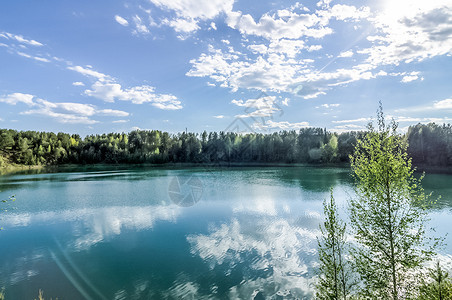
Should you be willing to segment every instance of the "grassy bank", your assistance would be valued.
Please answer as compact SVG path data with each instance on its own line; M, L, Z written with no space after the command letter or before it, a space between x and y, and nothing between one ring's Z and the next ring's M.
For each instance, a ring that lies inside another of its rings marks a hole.
M8 165L0 167L0 175L6 174L9 173L13 173L22 171L33 170L40 170L45 168L47 166L39 165L24 165L12 164L8 164Z

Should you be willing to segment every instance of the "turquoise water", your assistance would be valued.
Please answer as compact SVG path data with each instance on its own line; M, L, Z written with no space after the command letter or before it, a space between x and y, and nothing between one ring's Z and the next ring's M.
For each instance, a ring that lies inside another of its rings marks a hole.
M0 177L0 200L15 193L17 199L1 217L0 223L4 230L0 232L0 286L5 288L6 299L34 299L42 288L45 298L72 299L238 299L286 299L311 297L314 272L317 264L316 252L318 227L322 219L322 200L329 197L331 187L343 214L347 199L353 196L352 182L347 168L298 167L288 168L229 168L217 169L199 168L181 169L145 168L123 169L117 167L105 170L69 169L64 172L35 174L19 174ZM442 195L435 208L430 211L431 222L437 229L437 235L445 235L450 229L452 198L452 175L426 175L424 182L425 189ZM441 251L445 258L452 253L452 239L446 236L446 246Z

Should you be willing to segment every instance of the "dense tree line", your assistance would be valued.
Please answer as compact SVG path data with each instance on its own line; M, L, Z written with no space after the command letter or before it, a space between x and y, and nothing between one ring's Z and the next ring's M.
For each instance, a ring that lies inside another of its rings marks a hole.
M78 134L10 130L0 129L0 166L10 163L29 165L41 165L70 163L81 164L108 163L156 163L179 162L207 163L224 162L301 163L324 163L347 162L357 141L365 132L355 132L333 133L321 128L305 128L298 131L282 131L269 134L252 133L240 134L232 132L188 133L171 134L156 130L149 131L137 130L127 133L113 133L98 135L90 135L82 139ZM423 125L419 124L410 128L405 136L410 144L409 152L413 158L414 163L422 163L438 165L452 165L452 130L450 125L439 126L435 124Z
M452 124L437 125L433 123L426 125L418 124L409 128L405 136L409 145L408 152L415 164L421 164L439 166L452 166Z

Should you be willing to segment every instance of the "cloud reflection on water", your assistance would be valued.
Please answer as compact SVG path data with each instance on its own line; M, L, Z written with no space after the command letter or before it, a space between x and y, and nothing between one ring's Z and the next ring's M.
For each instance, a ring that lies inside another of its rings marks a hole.
M138 230L143 230L152 228L156 221L166 221L174 223L181 212L181 208L175 205L169 205L167 206L118 206L84 209L79 209L59 211L49 211L34 213L26 213L10 214L4 217L2 222L6 228L36 226L72 222L73 226L72 236L76 238L71 243L72 248L79 250L86 249L95 244L121 234L121 230L125 229Z
M242 218L234 218L228 223L222 224L218 227L212 227L209 234L190 234L187 239L191 246L192 253L203 259L213 272L217 266L227 267L229 275L237 268L241 268L243 275L243 280L241 284L231 287L229 293L229 298L250 298L253 293L260 291L267 297L283 293L299 296L312 293L312 270L315 265L316 245L316 237L319 229L308 228L299 226L294 222L287 219L261 216ZM312 216L303 217L302 223L316 223L320 220L311 220Z

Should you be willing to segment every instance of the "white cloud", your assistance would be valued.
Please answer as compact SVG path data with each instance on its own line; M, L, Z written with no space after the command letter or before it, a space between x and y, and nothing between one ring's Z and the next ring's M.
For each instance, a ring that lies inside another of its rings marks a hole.
M217 30L217 27L215 23L213 22L211 22L210 27L211 28L214 30Z
M107 109L102 109L97 111L98 114L107 116L124 117L131 115L127 112L119 110Z
M353 130L365 128L363 126L354 124L346 124L344 125L340 125L333 127L336 129L342 129Z
M342 132L355 131L362 131L366 130L366 127L361 125L351 124L346 124L342 125L338 125L333 128L333 131L340 133Z
M14 40L22 44L33 46L43 46L43 44L35 40L29 39L27 39L20 35L17 35L6 32L2 32L1 34L0 32L0 37L2 37L9 40Z
M397 113L403 113L401 114L413 113L418 114L422 113L423 117L421 118L416 118L421 121L425 121L426 120L425 115L426 112L431 112L435 114L437 114L444 110L448 110L452 109L452 98L447 98L449 99L445 99L436 101L426 104L415 106L410 107L406 107L399 109L393 110Z
M215 117L213 118L222 119L226 117L223 115L217 115L212 117Z
M172 27L177 31L186 33L193 32L199 29L198 21L204 21L212 19L219 15L221 13L226 13L231 12L234 0L157 0L150 0L150 2L162 9L174 12L177 16L167 21L164 23ZM211 28L216 29L216 26L211 24L210 23Z
M19 51L15 52L20 56L27 58L33 59L37 61L49 63L51 61L47 59L42 57L29 55L29 54Z
M32 58L32 56L28 54L21 52L18 51L17 54L20 56L28 58Z
M114 120L116 121L112 121L112 123L126 123L130 121L131 120Z
M129 101L135 104L149 103L158 108L165 110L176 110L182 108L181 102L177 98L176 96L169 94L156 94L154 87L146 85L131 87L133 88L123 89L121 85L117 83L97 81L92 85L91 89L85 90L85 94L108 102L113 102L116 100Z
M329 4L333 1L331 0L321 0L315 4L319 7L329 7Z
M370 9L367 7L356 8L355 6L336 4L328 11L321 11L323 14L323 12L330 17L334 17L335 19L343 21L348 20L353 20L364 19L370 16Z
M376 73L372 72L373 67L368 64L360 64L347 69L337 69L330 72L321 72L312 70L313 59L293 59L291 56L296 54L301 46L302 42L296 46L293 42L284 45L285 40L270 42L265 54L252 58L245 54L235 50L231 47L225 52L210 45L208 53L204 53L197 59L190 60L192 67L186 74L187 76L206 77L219 83L221 87L227 87L236 92L239 88L256 89L264 91L289 92L307 99L317 97L324 94L334 86L344 85L354 81L373 79L384 74L380 72ZM251 45L252 50L264 52L266 48L258 45Z
M129 101L135 104L149 103L158 108L166 110L175 110L183 108L182 107L181 103L176 96L169 94L156 94L153 86L145 85L137 86L125 89L111 77L102 73L96 71L90 68L86 68L79 66L68 67L68 69L75 71L86 76L95 78L98 80L90 87L92 88L84 91L86 95L100 99L106 102L113 102L116 100Z
M168 0L149 0L153 3L161 8L173 11L180 17L191 19L196 19L205 20L212 19L218 15L222 12L227 12L231 11L233 6L234 0Z
M412 75L407 75L402 78L401 82L406 83L414 81L419 79L419 76L416 74ZM423 78L420 79L423 80Z
M146 34L150 33L149 29L148 28L144 23L141 18L137 15L136 15L132 17L132 18L135 24L135 28L133 32L135 34Z
M266 46L262 44L254 44L252 45L248 45L247 48L251 50L251 51L255 53L259 53L263 54L267 53L268 49L267 46Z
M61 123L78 124L95 124L100 122L95 120L89 118L89 117L81 115L64 113L59 113L54 111L50 108L48 106L44 108L31 110L23 112L20 114L27 115L35 114L47 116L53 118L57 121Z
M157 94L154 87L147 85L136 86L128 88L124 88L112 77L93 69L91 65L83 66L74 65L70 62L53 56L56 61L66 63L67 69L97 80L92 84L91 89L87 89L83 92L87 95L101 99L107 102L113 102L117 100L129 101L133 103L139 104L147 102L160 109L169 110L175 110L183 108L180 102L175 95L167 94ZM32 105L34 96L16 93L2 97L0 101L10 103L23 102ZM57 113L49 108L56 108L49 105L26 113L35 113L46 114L50 116L58 117ZM0 33L1 37L8 39L13 39L21 41L28 44L37 45L35 41L31 40L26 40L20 37L6 33ZM49 60L41 57L30 55L20 51L15 51L18 55L44 62L50 62ZM118 111L107 110L102 112L105 115L128 116ZM73 122L78 121L88 123L93 121L76 117L72 118L69 116L64 119ZM141 20L137 15L135 19L138 30L142 30L138 28ZM84 86L83 82L78 81L73 83L74 86ZM60 103L57 109L64 109L64 104ZM14 49L7 45L7 48ZM72 107L76 107L75 103Z
M421 123L429 123L433 122L438 123L448 122L452 120L452 118L450 117L416 117L396 116L392 116L395 120L397 122L409 122L414 123L412 122Z
M389 75L389 76L398 77L402 77L402 80L401 78L400 82L405 83L411 82L416 80L420 80L423 81L424 79L424 77L419 77L420 73L419 71L405 72L395 72L387 73L383 71L379 71L385 73L384 76Z
M307 122L301 122L291 123L287 121L276 122L271 120L268 120L264 123L259 123L261 122L255 123L253 124L253 128L258 129L271 129L290 130L294 130L302 128L309 127L309 123Z
M328 108L326 109L336 107L340 106L340 104L335 103L337 104L323 104L319 107Z
M277 40L285 38L290 39L299 39L303 37L309 37L319 39L333 33L333 30L327 26L331 17L341 21L362 19L369 16L370 12L368 7L357 8L353 6L345 5L336 5L329 9L316 11L315 13L310 13L303 9L298 13L294 11L300 6L294 6L288 9L279 10L272 14L268 13L264 14L256 22L251 15L243 13L239 11L229 12L227 19L227 23L229 27L239 30L244 35L253 35L263 37L269 40ZM310 48L311 52L312 51L320 48Z
M271 42L268 49L269 53L280 53L284 54L288 57L290 58L294 58L295 56L301 52L301 50L305 48L305 41L301 40L279 39L281 40L273 41Z
M338 57L343 58L345 58L352 57L354 53L353 52L352 50L347 50L349 51L341 52Z
M248 14L243 14L239 11L229 13L227 19L227 23L229 27L236 29L244 35L253 35L263 37L269 40L278 40L283 38L294 39L298 39L302 37L308 37L321 38L332 33L332 29L326 26L328 21L314 14L310 14L290 12L286 10L282 10L273 15L267 14L262 15L258 21L256 22L252 16Z
M245 114L236 116L236 117L240 118L244 118L253 117L251 118L260 117L269 117L273 116L277 112L282 110L276 105L276 96L264 96L256 99L249 99L245 101L241 100L232 100L231 103L241 107L245 107Z
M191 19L186 19L181 18L177 19L174 19L170 20L166 19L161 23L169 26L173 28L176 32L181 33L189 33L197 30L200 28L195 20Z
M336 124L347 123L351 123L362 122L366 122L370 120L369 118L357 118L359 119L345 120L340 120L332 121L332 123L338 123Z
M129 116L129 113L124 111L108 109L97 109L94 105L88 104L65 102L56 103L41 99L31 94L15 93L14 93L0 97L0 101L11 105L15 105L18 103L24 103L35 108L20 113L24 115L30 115L35 114L48 116L54 118L59 122L63 123L94 124L99 122L88 118L95 115L112 116L120 117Z
M374 26L378 29L378 33L373 36L368 36L368 40L372 42L373 46L360 52L368 55L367 62L376 65L397 65L403 62L409 63L413 61L421 61L436 56L448 54L452 54L452 2L447 0L427 1L416 1L401 0L397 1L386 1L384 10L372 19Z
M79 73L83 75L93 77L98 79L99 80L103 81L109 78L108 76L104 74L91 69L92 68L86 68L79 66L70 66L66 68L68 69Z
M435 109L444 110L452 109L452 98L448 99L446 99L439 101L435 102L433 106L434 106Z
M59 110L65 112L73 113L81 115L90 116L95 115L96 111L94 106L89 104L73 103L54 103L50 102L40 99L37 100L38 103L43 105L43 106L51 108L55 110Z
M323 48L322 45L310 45L307 49L308 52L311 52L321 50Z
M51 61L47 59L42 57L34 56L33 59L37 60L37 61L49 63Z
M386 8L383 13L378 10L371 12L369 7L357 7L339 4L329 7L329 1L324 1L319 4L320 9L313 12L302 9L300 5L281 10L266 13L257 18L239 11L228 12L226 20L228 26L237 30L243 35L243 50L237 51L230 46L215 48L209 45L209 51L190 61L192 67L186 74L187 76L206 77L218 83L219 86L229 88L234 92L241 88L268 91L293 93L306 99L318 97L325 94L331 89L337 86L343 86L355 81L372 79L382 76L395 76L381 69L385 66L420 60L439 55L452 54L452 3L446 0L430 1L385 1L390 6L397 6L396 10ZM365 38L368 31L364 29L374 25L372 36L367 37L369 47L345 51L337 57L351 57L360 54L356 59L344 67L332 69L334 59L318 70L313 66L318 66L317 60L321 61L330 56L320 52L320 57L313 59L302 59L303 51L313 51L322 49L320 41L328 35L335 33L328 26L333 18L339 22L361 22L356 30L362 30L361 37ZM404 72L397 75L403 83L424 79L417 72ZM329 65L328 72L323 71Z
M209 53L205 53L195 60L191 60L192 67L186 75L198 77L208 77L217 82L223 87L229 87L234 91L240 88L254 88L264 90L272 90L279 91L288 90L290 85L297 77L298 73L302 71L309 62L302 60L298 60L294 65L288 64L285 56L276 54L270 54L267 60L261 56L257 57L254 61L250 60L244 55L234 50L233 54L224 52L221 50L210 47Z
M85 94L89 96L104 100L106 102L114 102L115 98L117 98L123 94L122 88L120 84L97 81L92 85L91 90L85 90Z
M124 18L118 15L115 15L115 21L121 25L124 26L128 26L129 24L129 22Z
M33 95L20 93L11 93L13 94L5 95L0 97L0 102L3 102L11 105L15 105L18 103L24 103L30 106L34 105L33 99L34 97Z
M35 114L47 116L55 119L61 123L84 124L94 124L99 122L88 117L95 115L96 114L96 110L94 106L88 104L72 103L56 103L50 102L46 100L40 99L35 100L35 104L38 108L22 112L21 114L26 115L30 115Z

